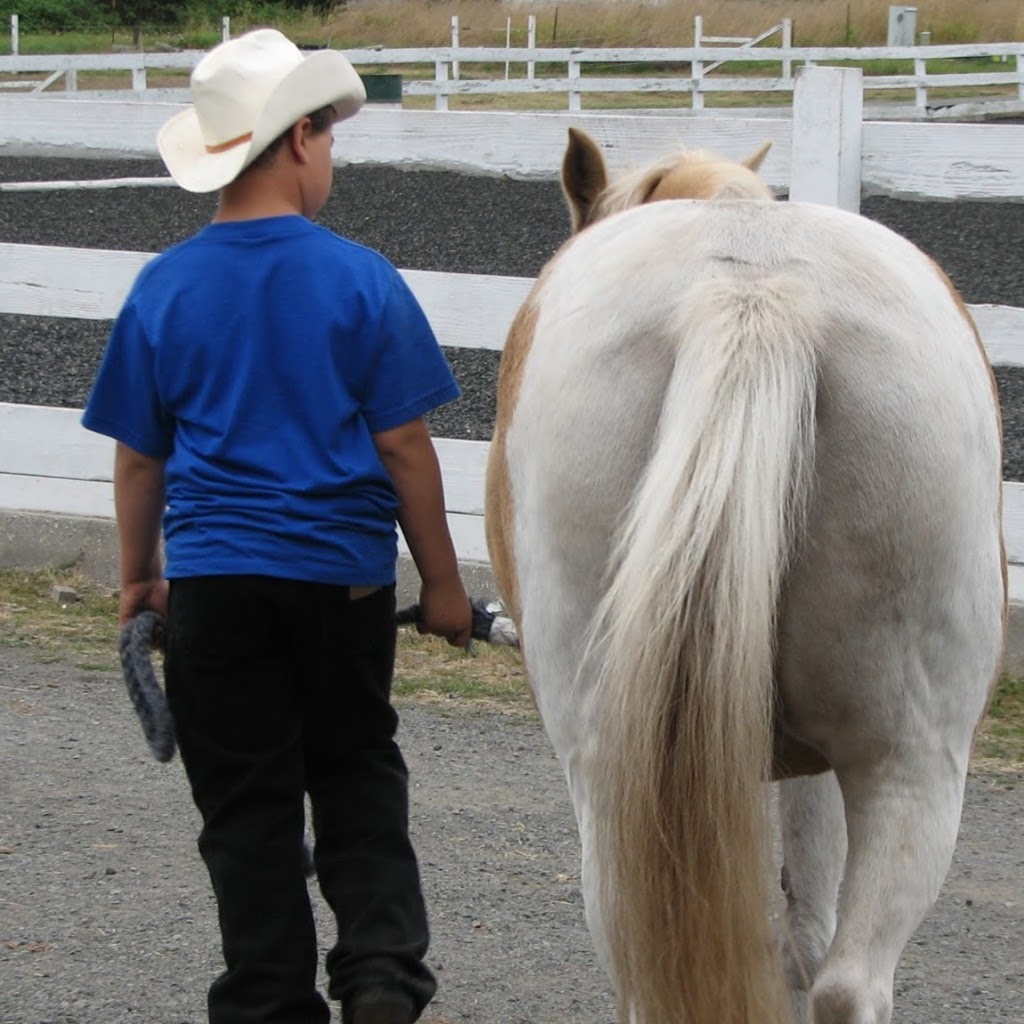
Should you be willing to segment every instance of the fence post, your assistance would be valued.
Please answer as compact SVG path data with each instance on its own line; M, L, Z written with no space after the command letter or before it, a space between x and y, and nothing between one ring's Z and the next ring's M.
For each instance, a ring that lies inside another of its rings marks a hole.
M147 87L147 71L145 66L132 68L132 91L145 91Z
M567 69L569 82L568 101L568 110L571 112L577 112L582 109L580 92L578 88L578 84L581 73L581 62L577 61L569 60Z
M790 192L790 200L836 206L852 212L859 212L860 203L863 124L863 76L861 68L818 67L798 69L794 92Z
M691 97L691 105L693 110L704 109L704 97L700 90L700 81L703 76L703 62L694 59L691 63L691 78L692 82ZM702 45L703 29L703 17L697 14L694 19L694 47L698 50Z
M782 20L782 45L783 49L789 51L792 47L792 19L786 18ZM789 58L785 58L782 64L783 78L788 79L792 79L792 60Z
M435 63L435 81L439 83L448 82L448 62L438 59ZM449 108L448 95L445 93L437 92L435 100L435 110L440 111L447 111Z
M1018 54L1016 57L1016 68L1019 76L1024 76L1024 54ZM1020 102L1024 103L1024 80L1021 80L1018 84L1018 98Z
M230 26L230 16L222 16L222 41L229 41L231 37Z
M927 104L927 87L922 85L915 85L915 106L918 110L925 111ZM923 56L914 58L914 70L915 76L923 77L927 74L926 65L926 60Z
M11 53L16 56L19 55L19 16L16 14L12 14L10 19L11 33Z
M527 45L530 50L536 49L536 15L528 15L527 41ZM531 60L527 62L527 80L533 80L535 76L535 61Z
M460 27L458 14L451 17L451 45L453 49L458 49L460 45ZM460 68L458 60L453 60L451 66L453 80L459 80L460 74Z

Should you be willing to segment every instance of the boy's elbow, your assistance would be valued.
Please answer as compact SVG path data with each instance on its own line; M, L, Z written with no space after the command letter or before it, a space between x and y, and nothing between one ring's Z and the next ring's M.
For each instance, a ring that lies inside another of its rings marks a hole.
M373 439L379 455L385 463L406 459L421 452L426 448L432 448L432 443L424 419L418 419L397 427L374 434Z

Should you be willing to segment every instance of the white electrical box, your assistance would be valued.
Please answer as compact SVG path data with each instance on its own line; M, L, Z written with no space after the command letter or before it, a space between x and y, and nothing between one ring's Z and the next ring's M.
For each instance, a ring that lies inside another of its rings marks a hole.
M917 8L910 6L889 6L889 12L887 45L891 47L914 46L916 37L916 22Z

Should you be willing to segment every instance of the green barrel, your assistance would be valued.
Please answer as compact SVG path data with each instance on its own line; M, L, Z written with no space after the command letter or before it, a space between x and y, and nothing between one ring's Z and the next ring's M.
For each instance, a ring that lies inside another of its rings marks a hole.
M397 74L362 74L361 78L365 88L368 103L383 103L402 104L402 76Z

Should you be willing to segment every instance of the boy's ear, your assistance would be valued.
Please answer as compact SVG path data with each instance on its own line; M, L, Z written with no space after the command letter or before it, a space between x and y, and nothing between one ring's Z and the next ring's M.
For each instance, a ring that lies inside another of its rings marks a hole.
M287 143L295 160L305 164L308 160L307 143L312 125L311 119L306 117L293 124L289 132Z

